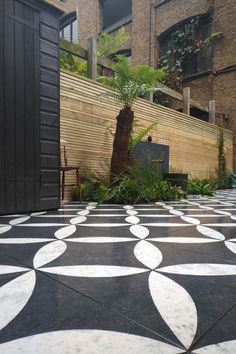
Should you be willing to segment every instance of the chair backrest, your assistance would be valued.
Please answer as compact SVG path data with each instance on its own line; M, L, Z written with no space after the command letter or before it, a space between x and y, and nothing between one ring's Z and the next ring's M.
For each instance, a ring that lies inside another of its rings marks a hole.
M66 146L67 142L63 140L61 140L60 142L61 144L62 149L63 147L63 158L64 166L67 167L68 167L68 161L67 157ZM62 160L61 163L62 165Z

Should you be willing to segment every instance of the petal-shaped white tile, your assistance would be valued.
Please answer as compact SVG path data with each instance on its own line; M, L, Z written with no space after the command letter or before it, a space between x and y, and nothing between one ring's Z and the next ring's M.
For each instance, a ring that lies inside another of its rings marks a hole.
M0 238L0 244L28 244L41 243L53 241L53 239L35 238Z
M57 274L66 276L83 277L93 277L97 278L104 277L112 277L125 276L135 274L143 273L148 271L147 269L139 268L128 267L116 266L107 266L99 265L95 266L91 265L76 265L72 266L53 267L47 268L41 268L41 271L44 271L48 273Z
M87 220L87 217L83 216L78 216L76 217L71 219L70 222L72 225L79 224Z
M184 213L178 210L173 210L175 209L171 210L170 209L169 213L175 215L179 216L183 216L184 214Z
M236 227L236 223L213 223L209 224L204 224L205 226L214 227Z
M125 209L128 210L134 209L134 207L130 205L126 205L122 207Z
M87 207L86 205L86 210L88 210L88 211L92 210L96 208L96 206L92 205L88 205Z
M37 212L31 213L31 216L39 216L43 215L47 213L48 212L45 211L41 212Z
M11 231L12 226L10 225L6 225L2 226L1 224L0 229L0 234L2 234L9 231L10 229Z
M197 325L197 311L193 300L187 291L181 286L177 283L163 275L159 274L155 272L151 272L149 279L149 287L150 291L153 301L159 312L162 317L171 330L180 341L187 347L191 344L193 340L196 333Z
M137 224L141 221L140 220L138 217L134 216L128 216L127 218L126 216L126 220L125 218L126 222L127 222L131 224Z
M141 225L147 226L162 227L186 227L191 226L189 227L193 226L193 224L179 223L145 223Z
M54 235L55 235L55 237L59 239L63 239L70 236L76 232L76 226L74 225L71 225L64 227L56 231Z
M128 210L125 212L129 215L133 216L138 214L138 211L134 210L130 209L132 210Z
M134 249L134 254L137 259L143 264L147 267L151 269L154 269L158 267L162 261L162 255L161 251L150 243L144 240L138 242Z
M207 210L214 210L214 208L212 207L199 205L199 208Z
M135 236L141 239L145 239L149 234L149 232L148 228L145 227L141 225L132 225L129 229L130 232Z
M235 353L236 344L236 340L230 340L232 341L228 341L215 344L207 346L195 350L193 351L197 354L231 354Z
M217 214L229 216L231 216L231 213L227 212L228 211L219 210L215 209L214 212Z
M171 210L175 208L172 206L165 205L162 207L168 210Z
M112 227L116 227L127 226L127 223L93 223L89 224L79 224L79 226L92 227L106 227L104 228L108 227L108 228Z
M67 247L65 243L65 242L59 240L50 243L39 249L35 256L34 255L33 263L35 268L38 268L43 266L50 262L59 257L65 252Z
M56 226L60 227L68 225L69 224L57 223L30 223L28 224L19 224L19 225L17 224L18 227L56 227Z
M184 264L169 266L161 268L158 269L158 271L165 273L181 274L185 275L202 276L217 276L236 275L236 265L221 264L201 263L194 263L192 264Z
M8 274L22 272L29 271L29 269L27 268L25 268L17 266L1 265L0 266L0 274Z
M73 354L126 354L178 354L180 349L171 345L152 339L131 334L101 330L66 330L62 331L47 332L18 339L1 344L0 345L0 350L1 354L64 354L66 353Z
M31 218L29 217L31 216L25 216L23 217L17 218L10 221L9 224L13 226L13 225L17 225L23 223Z
M138 241L134 238L118 237L79 237L77 238L71 238L66 240L67 242L84 243L112 243L127 242L131 242Z
M225 236L221 233L215 230L205 226L201 225L197 225L197 227L196 227L199 232L205 236L206 236L216 239L221 240L225 240Z
M190 217L186 216L181 216L181 219L191 224L195 225L199 225L200 223L200 221L195 218Z
M226 240L225 244L227 248L231 251L236 254L236 243L231 242L227 241Z
M202 238L186 237L162 237L158 238L149 238L150 241L162 242L167 243L184 243L189 244L194 243L198 244L199 243L208 243L219 242L219 240L206 238Z
M166 204L162 202L156 202L155 204L157 205L164 206Z
M76 213L79 215L84 216L85 216L89 214L91 212L88 210L83 210Z
M0 330L10 323L21 311L27 303L31 296L34 288L36 279L35 275L35 271L32 270L12 280L4 285L0 289L0 314L1 312L0 321Z

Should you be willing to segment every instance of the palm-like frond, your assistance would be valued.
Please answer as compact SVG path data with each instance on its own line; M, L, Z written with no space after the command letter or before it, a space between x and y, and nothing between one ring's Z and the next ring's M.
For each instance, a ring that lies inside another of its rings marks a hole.
M117 55L117 62L113 66L114 71L115 75L111 77L100 77L98 80L115 91L117 92L117 100L122 103L123 103L125 108L131 107L136 97L140 94L144 94L151 87L156 83L163 80L166 75L162 69L156 70L146 65L139 65L132 67L129 61L125 56L121 55Z

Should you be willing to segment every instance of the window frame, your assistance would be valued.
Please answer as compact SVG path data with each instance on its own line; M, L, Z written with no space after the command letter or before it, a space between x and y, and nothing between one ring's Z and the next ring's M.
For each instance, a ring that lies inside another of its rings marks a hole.
M60 19L60 37L64 39L65 39L64 34L64 29L69 26L70 32L69 37L70 37L69 41L72 42L76 42L74 41L73 40L74 34L73 27L73 23L76 22L77 22L77 26L76 41L78 41L78 22L77 15L76 11L74 11L67 14Z

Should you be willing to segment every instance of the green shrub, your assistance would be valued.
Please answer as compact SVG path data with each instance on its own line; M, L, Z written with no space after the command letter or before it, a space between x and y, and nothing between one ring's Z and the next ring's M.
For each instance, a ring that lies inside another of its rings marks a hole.
M204 179L202 180L197 178L193 178L188 181L188 194L193 195L197 195L197 194L201 195L205 195L212 196L215 190L216 184L217 183L213 180Z

